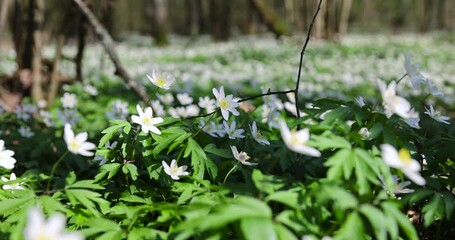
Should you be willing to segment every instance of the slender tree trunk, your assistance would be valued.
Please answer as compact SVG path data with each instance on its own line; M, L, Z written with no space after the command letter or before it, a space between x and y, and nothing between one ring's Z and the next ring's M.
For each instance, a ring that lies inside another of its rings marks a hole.
M200 12L198 12L198 3L194 0L188 0L186 1L187 11L187 16L188 30L187 34L188 34L193 37L194 37L200 33L199 28L198 21Z
M331 40L334 39L337 29L337 5L338 1L336 0L326 0L327 2L327 26L326 30L327 34L327 39Z
M169 43L168 34L169 29L168 28L168 5L167 0L154 0L153 3L154 3L153 20L153 29L152 34L154 38L157 45L166 45Z
M0 13L0 44L3 36L3 35L6 23L8 11L9 10L10 0L3 0L2 3Z
M62 50L64 42L64 38L62 35L58 37L56 49L56 53L54 59L53 66L50 79L50 83L49 87L47 100L48 102L48 106L50 106L55 99L56 96L58 91L59 85L59 75L58 77L59 71L59 65L61 57Z
M78 33L78 37L77 35L78 43L78 49L77 53L75 57L76 75L76 80L78 81L82 81L83 79L83 75L82 71L83 67L83 56L86 44L86 39L88 31L88 23L86 17L81 13L79 14ZM90 5L90 0L85 0L84 3L88 8Z
M296 6L294 0L285 0L284 3L286 15L286 20L287 24L291 30L295 29L296 25L296 16L295 18Z
M228 40L231 35L231 28L230 24L231 16L231 1L210 0L210 23L211 33L215 40Z
M83 12L94 31L101 41L101 42L116 68L115 74L119 75L134 92L145 102L147 102L149 98L144 88L138 82L131 78L129 74L126 70L122 65L119 58L117 53L114 47L114 41L104 27L100 23L92 12L85 5L82 0L73 0L79 8L81 12Z
M347 34L349 21L349 18L352 5L352 0L343 0L342 6L340 19L339 24L339 32L342 36L343 35Z
M44 98L42 83L43 78L42 73L42 62L41 51L43 43L42 42L42 28L44 21L44 0L31 0L30 7L33 11L32 16L32 25L30 30L32 33L33 38L32 55L32 77L33 81L32 90L32 97L35 102Z
M288 30L285 22L281 19L279 17L267 3L265 0L250 0L256 11L258 12L261 19L265 24L270 31L274 33L276 37L280 37L279 36L288 34Z
M321 5L321 9L315 23L315 30L314 34L315 38L319 38L319 39L328 37L327 36L326 33L326 24L327 6L327 1L323 1Z

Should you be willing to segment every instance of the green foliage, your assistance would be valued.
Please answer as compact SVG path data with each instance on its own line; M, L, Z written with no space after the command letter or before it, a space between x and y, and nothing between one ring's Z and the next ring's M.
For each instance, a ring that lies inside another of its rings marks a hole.
M253 111L230 117L229 122L236 120L238 128L244 129L244 138L231 139L227 136L221 136L220 124L224 121L217 111L202 117L174 118L165 116L162 122L155 125L162 134L147 132L128 115L122 120L110 120L109 126L105 125L104 112L110 97L102 98L101 103L92 100L78 84L71 87L81 100L90 102L79 107L84 119L72 127L77 132L88 131L89 141L97 143L94 159L71 153L63 137L62 122L48 128L42 119L33 117L29 120L18 119L17 114L7 113L0 115L2 138L5 142L5 149L14 150L17 162L14 171L18 176L16 180L0 182L2 188L20 185L24 190L0 190L0 239L23 239L23 233L29 221L27 214L30 208L37 206L42 209L47 218L58 213L65 214L67 230L80 232L87 239L259 239L281 240L331 237L335 239L390 239L453 238L455 199L455 151L453 147L455 132L452 119L449 126L425 115L422 107L428 101L443 102L430 96L422 95L409 96L412 104L420 114L420 129L412 128L403 118L383 113L380 100L369 99L362 108L345 97L340 99L326 98L317 99L303 98L299 104L304 116L298 120L289 112L276 110L278 115L293 129L308 129L310 136L303 144L322 152L320 157L301 155L290 150L272 121L275 116L266 116L266 107L262 98L255 98L248 102ZM380 151L383 144L389 144L398 150L404 147L420 165L419 172L427 183L423 187L411 182L405 187L405 180L412 180L405 170L389 167ZM253 49L248 44L237 54L243 59L270 63L288 53L278 52L269 54L267 49ZM214 60L218 63L230 64L232 56L224 54L210 56L196 55L160 58L162 62L189 61L208 64ZM362 46L355 48L344 46L336 51L336 46L328 45L327 49L320 49L323 56L332 57L376 53L375 48ZM240 96L246 93L259 93L252 80L248 86L226 86L225 93ZM271 145L262 145L256 141L250 130L253 121ZM102 78L98 84L107 84L101 90L107 95L119 91L111 80ZM190 86L195 88L193 98L208 96L211 86ZM28 138L19 136L18 129L25 124L34 129L35 136ZM164 111L170 112L185 109L176 103L163 104ZM372 93L367 97L379 95L375 89L366 89L367 84L355 91ZM321 73L332 74L332 68L323 65L314 67ZM154 117L159 111L152 93L150 103L140 105L152 105ZM234 156L230 146L235 146L246 155ZM12 171L0 168L0 176L9 178ZM449 113L454 106L440 104ZM385 48L378 52L383 57L389 56ZM209 124L203 128L198 125L200 119ZM178 165L166 168L172 162ZM283 75L284 80L293 78ZM259 164L251 166L244 162ZM281 103L286 98L279 96ZM154 89L161 94L165 91Z

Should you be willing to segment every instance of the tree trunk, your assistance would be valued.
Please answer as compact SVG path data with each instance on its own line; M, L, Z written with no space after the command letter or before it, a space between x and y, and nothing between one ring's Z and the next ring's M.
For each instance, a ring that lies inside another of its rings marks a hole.
M116 52L114 47L114 43L111 37L104 27L100 23L92 12L85 5L82 0L72 0L76 3L80 10L85 16L92 27L94 31L101 41L101 42L116 68L116 74L120 76L133 91L145 102L147 102L149 98L144 88L137 82L131 78L128 72L124 68L121 64L120 60Z
M210 27L212 36L216 40L228 40L231 35L231 28L230 24L231 20L231 1L210 0L209 4L210 12Z
M153 23L152 36L154 37L156 44L161 46L169 44L168 33L169 29L168 28L168 5L167 0L153 0L154 5L153 6Z
M288 34L288 30L286 25L284 21L279 18L279 17L267 3L265 0L250 0L256 11L258 12L261 19L265 24L270 31L274 33L276 37L280 37L279 36Z
M334 39L335 35L337 31L337 23L337 4L338 0L325 0L328 1L327 6L327 26L326 30L327 34L327 39L331 40Z
M32 97L36 103L37 102L44 98L42 86L42 62L41 51L43 43L42 42L42 28L44 21L44 10L45 12L44 4L44 0L30 0L30 8L32 12L30 31L32 34L33 41L32 50L32 77L33 81L32 90Z
M200 12L198 12L198 4L196 1L192 0L188 0L186 1L187 11L187 18L188 30L187 34L193 37L197 36L199 33L199 26L198 21Z
M315 24L315 30L314 34L315 38L319 38L319 39L328 37L327 36L326 33L326 24L327 6L327 2L322 0L321 9L316 19Z
M347 34L349 21L349 18L352 5L352 0L343 0L342 6L340 19L339 24L339 32L342 36L343 35Z
M61 57L62 50L64 42L64 37L60 35L57 41L56 53L54 59L52 71L50 78L50 82L47 99L48 105L49 107L55 99L56 96L58 91L59 86L59 82L60 80L58 75L59 71L59 65Z
M81 12L79 15L78 33L77 40L78 40L77 45L78 49L77 53L75 57L76 75L76 80L78 81L82 81L83 79L82 69L83 67L83 56L86 44L86 39L88 31L88 23L86 18ZM88 8L90 5L90 0L85 0L84 3Z
M2 3L0 13L0 43L1 43L7 18L8 10L9 10L10 0L3 0Z

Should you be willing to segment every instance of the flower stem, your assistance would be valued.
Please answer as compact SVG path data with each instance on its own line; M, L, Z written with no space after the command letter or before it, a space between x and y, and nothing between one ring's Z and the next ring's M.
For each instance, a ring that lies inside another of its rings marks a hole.
M58 160L54 165L51 171L51 174L50 174L46 189L46 192L49 192L50 188L51 181L54 175L55 171L57 167L64 158L68 153L69 151L67 150Z
M408 74L406 72L399 80L398 79L396 84L398 85Z
M236 169L239 164L238 162L237 164L235 164L232 168L226 175L223 181L223 183L224 185L226 181L230 174Z
M146 106L150 106L150 103L154 95L156 98L156 95L160 88L158 87L157 87L153 94L152 94L146 103Z

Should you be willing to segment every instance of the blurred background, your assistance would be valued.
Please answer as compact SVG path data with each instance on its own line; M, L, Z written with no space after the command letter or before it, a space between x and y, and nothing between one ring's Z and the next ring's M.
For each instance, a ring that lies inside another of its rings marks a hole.
M310 24L319 1L314 0L0 0L0 102L4 109L13 110L24 97L31 96L34 103L44 99L51 103L58 96L60 87L68 83L83 82L89 78L92 84L99 84L100 75L109 74L108 79L120 78L143 99L148 98L143 90L135 88L135 80L143 83L145 74L157 69L168 71L184 81L202 82L200 80L230 82L259 80L273 86L271 82L294 81L297 55ZM439 73L436 83L441 87L451 84L454 75L447 66L454 61L452 51L455 40L455 0L324 0L314 27L313 39L330 44L309 49L319 52L318 61L311 59L305 64L308 82L315 81L314 87L307 83L309 90L323 88L321 82L328 82L332 87L336 81L345 86L347 81L356 84L364 83L364 79L395 79L398 71L402 68L402 57L405 50L413 50L431 60L423 62L423 67ZM372 36L364 40L356 38L343 42L346 36L360 36ZM409 36L404 38L384 39L405 34ZM90 22L87 13L91 12L93 16ZM93 47L102 45L103 49Z
M114 39L121 40L132 33L152 36L156 43L163 45L169 43L169 34L192 36L209 35L218 40L227 40L233 36L256 34L270 32L277 36L301 33L307 30L318 1L314 0L96 0L84 0L83 2L92 10ZM447 0L324 0L318 19L315 34L317 38L333 39L339 35L351 32L377 33L424 32L439 30L453 30L455 26L455 1ZM65 35L66 38L76 40L80 34L92 35L84 23L84 19L72 0L1 0L0 32L2 41L14 39L15 43L26 37L25 32L33 27L33 23L43 31L44 42L48 42L60 35ZM42 19L31 20L42 14Z

